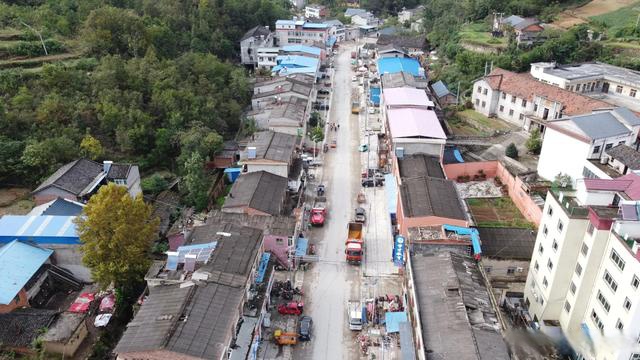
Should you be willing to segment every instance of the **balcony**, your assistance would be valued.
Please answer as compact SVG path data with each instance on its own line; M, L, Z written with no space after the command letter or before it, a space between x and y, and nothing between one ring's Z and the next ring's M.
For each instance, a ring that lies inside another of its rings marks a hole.
M550 191L551 194L555 199L562 207L565 212L571 218L582 218L586 219L588 216L588 207L580 205L576 200L575 195L575 191L571 190L567 190L555 188L551 188Z

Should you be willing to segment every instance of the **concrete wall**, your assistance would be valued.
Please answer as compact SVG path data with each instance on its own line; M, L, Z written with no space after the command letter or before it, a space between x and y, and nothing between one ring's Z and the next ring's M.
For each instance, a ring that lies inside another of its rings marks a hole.
M257 172L263 170L270 173L284 177L288 177L288 164L284 163L278 164L265 164L247 163L247 173Z
M537 168L538 174L542 177L548 180L553 181L556 175L560 173L568 174L572 178L572 182L575 184L576 179L584 177L582 175L585 161L589 155L590 144L578 140L550 128L546 128Z
M80 250L80 245L66 244L42 244L39 246L54 250L54 254L52 256L52 263L58 266L68 270L79 280L86 282L92 282L90 270L82 264L82 253Z
M140 182L140 175L138 166L132 166L127 179L127 185L129 193L132 197L134 197L142 193Z
M50 353L60 354L67 357L73 357L75 353L78 349L88 334L88 330L85 321L83 320L70 338L65 342L58 342L46 341L43 343L45 352Z
M59 197L62 198L69 199L74 201L78 201L78 199L75 195L63 190L56 187L51 186L38 192L33 194L34 201L36 206L41 205L50 201L54 200Z
M472 178L482 170L487 178L498 178L503 184L507 186L508 195L526 219L539 226L542 215L542 211L529 195L523 190L526 186L520 178L511 174L505 166L500 161L484 161L482 162L473 162L454 164L448 164L443 166L445 175L447 178L455 181L460 176L469 176Z
M435 139L433 140L420 139L400 138L394 138L393 141L394 148L393 149L395 155L395 148L400 147L404 148L404 155L421 154L419 153L426 154L436 156L440 158L443 152L444 148L444 141Z
M283 265L287 265L288 261L288 252L290 247L289 242L287 236L267 235L263 237L265 251L267 251L274 255L279 261Z

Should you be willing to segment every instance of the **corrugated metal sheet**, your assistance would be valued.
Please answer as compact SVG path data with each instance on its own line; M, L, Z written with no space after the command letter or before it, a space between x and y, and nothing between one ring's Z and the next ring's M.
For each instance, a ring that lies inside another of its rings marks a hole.
M19 215L5 215L0 220L0 243L6 243L16 239L27 241L32 241L39 244L80 244L74 221L75 216L53 216L43 215L39 216Z

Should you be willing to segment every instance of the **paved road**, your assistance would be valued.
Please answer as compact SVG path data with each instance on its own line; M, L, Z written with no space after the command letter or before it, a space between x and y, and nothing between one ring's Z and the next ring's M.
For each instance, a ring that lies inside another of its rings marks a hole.
M360 268L348 265L345 261L344 252L344 243L347 231L347 224L352 217L357 192L360 188L359 179L360 164L359 155L356 150L358 143L358 117L350 115L350 106L351 82L350 53L356 44L342 43L340 52L334 60L335 72L333 80L333 99L330 108L330 121L340 124L340 130L336 132L328 132L328 142L337 139L337 149L331 149L325 156L322 182L327 186L327 196L329 211L327 223L323 228L313 229L309 237L316 246L320 261L312 266L305 275L305 312L311 315L314 321L314 340L294 348L294 359L353 359L358 357L358 350L354 333L350 332L347 327L345 304L347 300L360 297Z

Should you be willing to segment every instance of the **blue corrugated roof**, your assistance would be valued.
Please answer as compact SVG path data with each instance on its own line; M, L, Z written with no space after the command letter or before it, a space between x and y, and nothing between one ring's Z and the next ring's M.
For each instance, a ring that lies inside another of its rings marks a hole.
M380 103L380 97L381 89L378 87L371 87L370 90L370 101L375 105L379 105Z
M257 285L258 284L262 283L268 266L270 257L270 253L266 252L262 254L262 257L259 265L258 270L255 281Z
M276 62L278 65L292 67L308 67L312 68L317 69L318 63L318 59L310 57L303 56L297 55L281 55L276 57Z
M385 325L387 333L392 333L399 332L400 324L402 322L408 322L407 316L405 312L387 312L385 315Z
M378 61L378 70L379 74L394 73L401 72L403 71L411 74L415 76L421 76L420 69L420 65L418 61L414 59L410 58L380 58Z
M52 250L39 248L14 240L0 248L0 304L5 305L9 304L31 278L47 260L53 252Z
M450 94L450 92L444 83L440 80L433 84L432 83L432 88L438 98L440 98L448 94Z
M283 45L282 50L286 52L302 52L320 56L322 50L316 47L303 45L287 45L289 46L284 46Z
M329 47L333 47L337 41L337 38L334 36L329 36L329 37L326 42L326 45Z
M325 29L328 27L327 24L321 23L316 23L306 22L303 26L303 28L316 29Z
M72 244L80 244L79 240L74 222L75 216L57 216L43 215L39 216L21 215L5 215L0 220L0 243L7 243L17 239L18 240L32 241L39 244L53 244L57 243Z
M301 257L307 254L308 242L309 241L305 238L298 238L296 242L296 257Z

